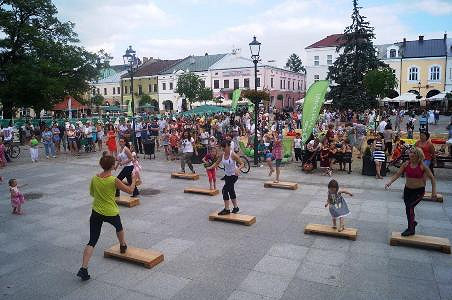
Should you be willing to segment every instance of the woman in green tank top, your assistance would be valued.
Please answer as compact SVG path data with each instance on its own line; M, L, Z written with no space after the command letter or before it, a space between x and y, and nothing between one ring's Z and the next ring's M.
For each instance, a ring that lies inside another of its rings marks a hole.
M115 165L115 158L104 153L99 163L103 171L92 178L90 186L90 195L94 198L92 207L92 211L90 219L90 239L84 250L83 257L82 266L76 275L84 281L90 279L87 268L88 264L100 235L103 222L107 222L111 224L115 227L117 236L120 244L120 249L121 253L125 253L127 249L124 232L119 214L119 209L116 203L115 194L117 188L124 192L132 194L135 188L137 177L132 177L132 182L130 186L126 185L120 180L112 175L112 171Z

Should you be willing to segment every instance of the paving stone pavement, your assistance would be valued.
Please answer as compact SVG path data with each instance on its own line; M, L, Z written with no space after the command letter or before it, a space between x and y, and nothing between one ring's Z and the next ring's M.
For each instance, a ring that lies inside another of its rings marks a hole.
M42 197L27 201L24 206L25 216L11 215L7 183L0 184L3 200L0 205L0 299L7 299L452 299L452 256L435 251L389 246L390 231L400 231L406 228L402 195L403 180L396 181L390 191L384 191L384 181L355 174L336 174L332 177L353 193L354 197L346 197L352 214L346 219L346 225L360 230L356 241L313 235L304 235L303 230L305 225L312 222L327 224L331 222L328 211L323 206L330 178L316 174L308 175L302 173L293 165L282 170L282 180L299 182L298 190L263 189L263 181L268 180L266 168L252 168L251 172L240 177L236 186L241 212L257 216L257 222L250 227L219 222L208 221L208 214L222 207L221 194L213 197L183 193L184 188L190 186L208 186L207 179L201 166L196 166L202 177L197 181L170 179L170 172L178 169L177 163L160 160L143 160L142 188L158 189L159 193L151 196L141 195L141 205L131 208L120 207L121 216L129 245L163 251L166 260L150 270L138 265L103 257L103 250L116 242L113 226L105 224L89 268L92 278L89 282L82 282L74 275L80 266L83 248L89 237L89 217L91 205L88 189L90 178L99 171L97 154L89 154L75 159L64 155L56 160L42 161L36 164L27 163L13 164L2 170L2 176L6 179L13 177L26 186L21 189L23 193L42 193ZM438 179L438 191L445 195L445 203L421 202L416 209L418 232L452 239L452 184L450 172L442 170ZM220 189L224 182L218 180Z

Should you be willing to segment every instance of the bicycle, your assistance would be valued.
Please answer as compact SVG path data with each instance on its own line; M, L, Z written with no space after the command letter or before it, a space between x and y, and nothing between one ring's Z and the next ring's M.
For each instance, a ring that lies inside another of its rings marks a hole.
M20 148L17 144L13 143L10 143L6 146L6 150L9 157L14 159L18 157L20 154Z
M247 157L242 155L240 155L240 158L244 164L244 166L241 170L240 168L241 173L246 174L250 171L250 163ZM219 169L224 170L224 167L221 163L219 166Z

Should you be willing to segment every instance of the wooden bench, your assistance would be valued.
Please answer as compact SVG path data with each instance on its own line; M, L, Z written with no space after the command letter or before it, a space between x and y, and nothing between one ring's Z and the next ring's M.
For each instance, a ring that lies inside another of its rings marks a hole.
M194 187L184 188L184 193L188 193L201 194L205 195L214 196L219 194L219 190L217 189L213 189L215 190L200 188Z
M272 181L268 181L264 183L264 187L267 188L275 188L286 189L295 190L298 188L298 184L297 183L287 182L280 182L276 183Z
M331 225L315 224L309 224L305 227L304 232L306 234L318 234L338 237L347 238L352 240L356 240L358 232L358 230L353 228L345 228L340 232L336 229L334 229Z
M112 257L134 262L142 264L147 268L151 268L160 263L164 260L164 255L160 252L146 249L142 249L128 246L127 250L124 254L120 253L120 247L118 243L110 248L104 251L104 257Z
M116 203L119 205L125 206L130 208L136 206L140 204L140 202L139 198L127 196L119 196L121 197L116 197Z
M411 236L405 237L401 236L400 232L392 232L390 240L390 245L393 246L401 245L408 246L432 249L438 250L444 253L451 254L450 241L446 238L436 237L421 235L416 234Z
M175 173L171 173L171 178L185 179L190 180L198 180L199 178L199 174L193 173L187 173L173 172Z
M209 214L209 220L212 221L220 221L236 223L242 224L248 226L252 225L256 222L256 218L257 217L248 215L238 214L231 213L227 215L220 215L216 212Z
M444 198L442 194L437 193L437 197L434 201L432 198L432 196L431 192L425 192L423 199L425 201L444 202Z

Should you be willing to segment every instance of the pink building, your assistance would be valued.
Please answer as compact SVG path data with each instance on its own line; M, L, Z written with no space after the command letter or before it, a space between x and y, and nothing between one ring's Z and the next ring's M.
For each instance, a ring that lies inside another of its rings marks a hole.
M280 109L295 108L295 101L304 97L306 88L305 74L292 72L292 71L264 64L258 64L258 78L257 82L258 90L267 90L270 94L270 107L275 107ZM232 92L236 89L254 89L255 85L254 72L254 65L251 60L240 56L238 52L233 52L225 56L209 68L211 75L210 87L212 88L215 97L222 97L230 100Z

